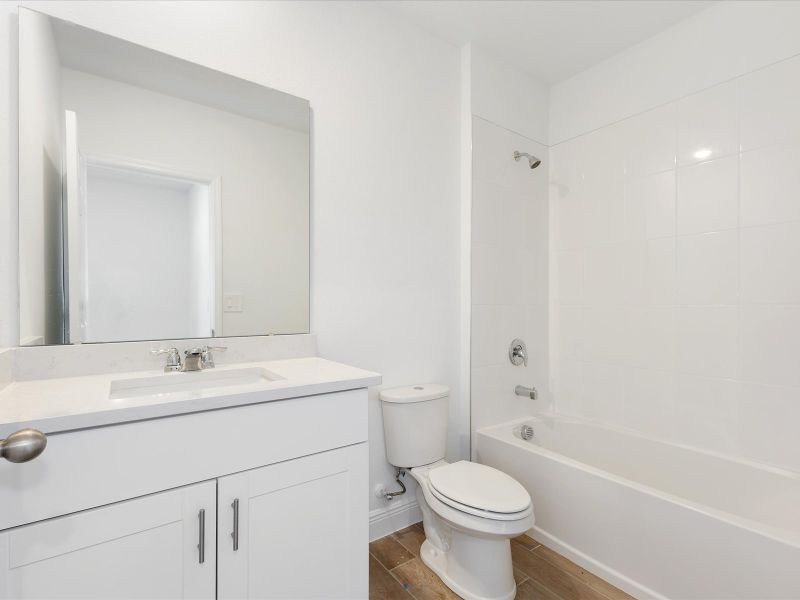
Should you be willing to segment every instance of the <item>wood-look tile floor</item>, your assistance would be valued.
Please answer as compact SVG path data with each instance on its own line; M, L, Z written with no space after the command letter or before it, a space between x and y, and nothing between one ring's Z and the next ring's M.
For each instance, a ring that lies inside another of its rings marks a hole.
M531 538L525 535L512 539L512 555L518 600L633 600L630 596ZM423 564L419 556L419 550L425 538L421 522L370 543L369 570L369 600L456 600L460 597L448 589L429 568Z

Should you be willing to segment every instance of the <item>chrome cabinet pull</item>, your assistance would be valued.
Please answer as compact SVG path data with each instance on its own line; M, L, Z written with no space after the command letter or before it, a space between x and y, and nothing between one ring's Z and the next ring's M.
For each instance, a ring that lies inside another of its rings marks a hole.
M205 562L205 509L200 509L198 514L199 524L199 542L197 546L199 555L199 563L202 564Z
M239 500L237 497L230 506L233 508L233 530L231 534L233 541L233 551L238 551L239 545Z
M44 450L47 444L47 439L44 433L35 429L26 428L15 432L4 439L0 440L0 457L14 463L23 463L34 459L40 455Z

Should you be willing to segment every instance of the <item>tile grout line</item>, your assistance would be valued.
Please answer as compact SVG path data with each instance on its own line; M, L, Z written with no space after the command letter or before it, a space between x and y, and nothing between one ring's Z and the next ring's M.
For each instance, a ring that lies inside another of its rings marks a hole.
M537 556L552 567L560 572L570 579L581 583L604 599L607 600L613 600L604 593L580 578L568 572L552 562L545 556L538 554ZM556 595L555 592L543 584L540 583L544 588ZM594 574L588 571L579 565L577 565L579 568L588 573L594 575ZM539 544L536 548L531 549L531 552L543 546L543 544Z
M404 585L402 581L394 574L393 570L388 570L390 575L400 586L407 595L415 600L418 600L416 596L408 589Z

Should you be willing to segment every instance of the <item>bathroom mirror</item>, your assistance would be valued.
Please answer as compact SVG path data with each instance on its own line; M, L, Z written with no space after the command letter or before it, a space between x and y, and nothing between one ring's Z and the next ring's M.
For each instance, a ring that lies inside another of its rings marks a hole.
M299 333L309 331L309 191L310 107L306 100L213 70L28 9L19 8L19 241L20 345L35 345Z

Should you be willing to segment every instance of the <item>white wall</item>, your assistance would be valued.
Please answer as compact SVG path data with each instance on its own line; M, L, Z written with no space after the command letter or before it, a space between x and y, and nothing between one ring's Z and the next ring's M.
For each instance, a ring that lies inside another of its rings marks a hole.
M551 202L556 250L551 258L557 283L553 290L555 403L558 411L594 418L673 440L800 471L800 439L795 432L800 413L800 224L798 161L800 151L800 55L714 86L551 147ZM779 37L785 23L778 28L762 30L742 41L743 51L767 38ZM787 19L790 15L766 3L762 12L747 9L756 27L772 9ZM584 103L594 108L592 90L587 87ZM800 25L800 12L795 13L793 27Z
M550 94L550 143L554 144L672 101L800 52L800 38L797 34L800 17L800 3L762 0L745 0L733 2L718 2L709 8L565 81L554 85Z
M20 314L20 334L27 343L60 343L63 338L63 281L61 239L62 114L60 103L60 63L53 33L48 18L35 14L20 33L25 49L20 58L25 62L19 84L28 100L20 112L20 127L22 143L19 148L20 180L24 182L24 195L20 200L21 227L19 233L21 246L26 249L22 256L19 285L26 302Z
M475 429L549 409L548 280L548 252L549 228L548 205L548 148L543 145L478 117L473 117L472 237L471 336L471 423L474 443ZM508 359L508 344L515 338L522 338L526 343L529 355L528 365L513 366ZM531 153L543 160L536 170L531 170L526 159L517 162L512 158L515 150ZM538 388L540 395L537 401L514 395L515 385Z
M292 130L127 84L69 69L62 69L62 94L64 107L77 113L80 149L85 155L122 158L153 163L173 170L221 180L223 293L234 292L243 294L243 312L225 312L217 334L225 336L304 332L308 330L308 235L309 145L307 133ZM189 247L173 244L170 251L179 260L190 260ZM173 337L177 334L164 333L156 337Z
M538 81L514 66L494 57L474 44L469 44L471 107L473 114L542 144L548 144L549 102L549 90L547 85Z
M459 50L397 19L373 3L279 2L259 3L47 2L30 7L309 99L313 110L312 167L312 330L318 334L320 355L383 373L386 387L416 382L440 382L452 386L454 403L460 398L457 360L458 330L458 263ZM374 396L370 405L371 483L393 484L393 471L385 461L379 404ZM5 70L10 52L5 44L0 49L0 73L4 88L13 91L17 83ZM2 165L3 189L7 189L15 167L7 161ZM7 94L0 96L0 116L13 111ZM14 194L0 198L0 210L11 212ZM2 4L2 27L6 27L14 7ZM10 328L1 324L7 345L17 343ZM15 144L5 128L0 149ZM3 313L16 316L4 294ZM17 231L5 218L0 224L8 233ZM456 449L457 432L452 430L450 448ZM371 508L383 506L374 497Z

